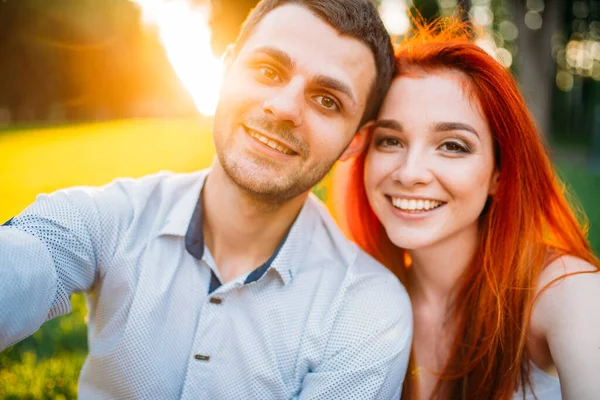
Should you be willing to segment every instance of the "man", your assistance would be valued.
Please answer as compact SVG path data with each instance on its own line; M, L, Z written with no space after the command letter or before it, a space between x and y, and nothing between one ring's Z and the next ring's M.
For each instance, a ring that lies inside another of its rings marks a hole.
M399 399L410 348L412 317L406 292L393 275L345 239L320 203L307 193L337 159L351 156L360 147L353 137L361 123L373 118L392 77L393 59L390 40L369 0L323 0L299 1L265 0L250 14L235 46L226 53L226 73L214 122L214 138L217 157L210 170L189 174L160 174L136 180L118 180L103 188L74 188L38 198L36 202L0 230L0 350L34 332L45 320L70 312L69 295L74 292L87 292L89 309L89 355L81 373L79 390L81 398L328 399Z

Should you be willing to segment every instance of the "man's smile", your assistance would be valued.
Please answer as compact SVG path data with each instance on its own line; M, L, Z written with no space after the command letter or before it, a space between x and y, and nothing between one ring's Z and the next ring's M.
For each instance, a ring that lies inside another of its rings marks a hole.
M244 125L242 125L246 133L251 137L257 141L273 149L277 150L282 153L288 155L297 155L298 153L291 149L286 145L263 134Z

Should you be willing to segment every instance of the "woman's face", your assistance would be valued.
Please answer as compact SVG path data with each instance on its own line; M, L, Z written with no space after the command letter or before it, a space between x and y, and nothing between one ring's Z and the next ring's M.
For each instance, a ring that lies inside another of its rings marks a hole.
M365 162L365 186L369 203L394 244L405 249L416 250L440 244L452 238L458 242L475 238L478 233L478 219L489 195L493 194L497 177L494 166L493 139L486 120L479 108L479 104L469 93L471 83L465 75L459 72L447 70L434 73L423 73L396 78L390 89L373 130Z

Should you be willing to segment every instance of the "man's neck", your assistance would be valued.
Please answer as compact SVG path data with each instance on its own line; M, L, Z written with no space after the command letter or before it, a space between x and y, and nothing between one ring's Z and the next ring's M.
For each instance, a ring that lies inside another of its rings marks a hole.
M203 224L204 240L218 267L223 283L230 281L255 269L265 263L273 254L298 215L306 198L306 193L280 204L270 203L254 198L236 185L225 172L216 160L205 182L202 196L204 205Z

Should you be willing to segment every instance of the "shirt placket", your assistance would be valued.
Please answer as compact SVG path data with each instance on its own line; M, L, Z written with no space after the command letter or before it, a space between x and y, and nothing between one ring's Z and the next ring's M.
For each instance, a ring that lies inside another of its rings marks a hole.
M223 373L220 369L223 365L221 357L226 355L222 349L228 339L223 335L227 335L222 326L223 320L231 316L226 315L236 309L229 303L235 299L234 292L243 286L243 280L240 278L221 286L212 293L208 293L208 288L206 288L207 293L198 318L196 331L191 349L186 376L181 398L188 399L209 398L214 392L214 386L218 381L218 374ZM202 264L214 272L216 267L210 267L204 259ZM218 392L223 393L227 388L219 387ZM214 366L218 363L219 367Z

